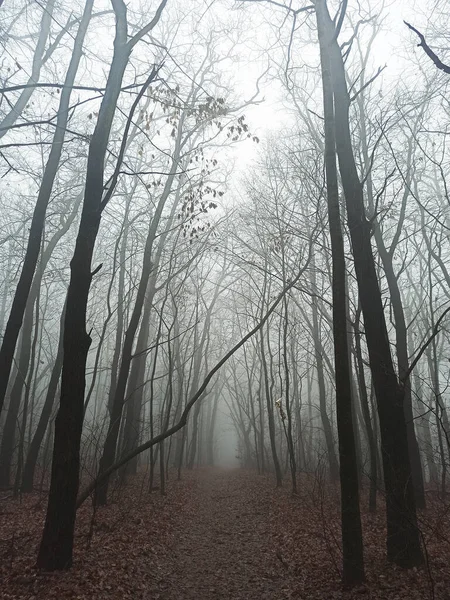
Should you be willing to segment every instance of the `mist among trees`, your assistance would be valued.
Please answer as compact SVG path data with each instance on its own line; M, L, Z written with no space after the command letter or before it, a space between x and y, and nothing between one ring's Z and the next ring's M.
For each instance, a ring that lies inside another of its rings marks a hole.
M1 598L274 599L291 598L449 598L450 335L450 146L450 8L444 0L381 2L254 0L138 0L0 1L1 82L0 91L0 502Z

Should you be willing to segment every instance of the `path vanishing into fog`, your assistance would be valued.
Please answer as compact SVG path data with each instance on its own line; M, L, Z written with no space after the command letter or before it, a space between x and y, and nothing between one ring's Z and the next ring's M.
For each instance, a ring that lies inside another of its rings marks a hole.
M282 489L276 489L272 475L237 469L201 468L183 472L181 481L171 471L166 495L147 494L148 476L144 473L130 479L126 488L117 491L108 505L98 510L93 524L91 507L86 503L79 511L74 566L66 571L53 573L37 572L34 565L45 515L45 506L38 494L26 496L19 501L4 499L0 507L0 523L3 527L0 548L5 558L0 563L0 598L7 600L370 600L449 600L450 572L445 556L449 525L442 518L442 504L435 512L431 503L426 515L433 535L427 538L427 552L433 566L433 595L428 569L400 570L385 561L385 518L383 507L375 515L367 513L367 493L362 498L367 584L351 591L342 591L340 583L340 552L339 495L336 487L321 488L315 476L299 474L299 494L293 498L287 477ZM437 534L438 529L445 536L441 539Z
M270 495L261 494L261 486L256 478L249 479L242 470L212 469L199 473L193 493L191 518L186 518L182 530L176 532L173 549L172 575L167 581L167 585L159 597L165 600L195 599L200 600L234 599L261 600L285 597L283 589L286 583L283 565L277 557L269 533L271 508Z

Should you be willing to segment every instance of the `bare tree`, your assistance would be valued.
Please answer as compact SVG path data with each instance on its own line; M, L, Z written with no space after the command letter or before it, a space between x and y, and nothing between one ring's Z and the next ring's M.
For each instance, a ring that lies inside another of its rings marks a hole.
M90 286L93 277L99 268L91 272L91 262L105 202L112 195L114 179L104 197L104 164L108 141L124 74L132 50L139 41L156 26L168 0L161 2L152 20L131 38L127 39L127 9L122 0L112 0L116 21L116 35L114 43L114 53L109 72L105 92L99 112L96 126L89 145L89 149L85 191L81 218L75 250L71 263L71 275L67 297L66 315L64 327L64 353L59 411L55 423L55 434L50 492L46 519L37 561L38 567L48 570L60 570L69 568L72 562L73 540L75 521L75 507L79 481L79 452L84 410L85 374L87 355L91 342L90 336L86 329L86 312ZM158 74L158 69L154 67L141 94Z

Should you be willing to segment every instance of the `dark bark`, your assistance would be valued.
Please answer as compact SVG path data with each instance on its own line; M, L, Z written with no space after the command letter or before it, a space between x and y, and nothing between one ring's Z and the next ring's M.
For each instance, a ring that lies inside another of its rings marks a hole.
M340 171L346 202L347 214L358 287L363 315L373 381L376 394L381 434L385 485L386 490L387 530L387 558L405 569L423 564L423 559L418 528L409 454L407 432L404 413L404 387L398 381L392 359L383 306L371 244L371 226L365 215L363 189L358 176L353 151L349 123L349 111L350 101L342 55L336 38L334 25L326 8L326 26L330 43L330 55L335 109L336 143Z
M107 406L110 416L111 414L117 383L117 376L119 368L120 352L122 347L124 326L124 314L125 276L125 269L126 249L128 237L128 224L127 222L131 198L127 201L124 218L123 230L123 234L120 247L119 258L120 266L119 266L118 289L117 322L115 332L115 340L112 360L111 363L111 375Z
M0 350L0 412L3 406L15 350L25 311L41 247L41 243L47 208L50 199L59 165L64 142L69 112L69 106L71 90L78 68L82 52L84 39L90 19L93 4L93 0L87 0L83 15L75 40L71 59L65 80L65 85L62 89L53 141L48 160L43 175L30 226L27 246L22 265L19 279L12 303Z
M393 256L397 246L406 213L407 200L410 192L410 187L413 139L409 139L407 157L408 171L406 177L405 188L400 209L400 216L394 237L389 250L386 248L379 224L374 221L374 236L387 280L395 323L396 349L399 380L403 379L409 368L407 337L407 328L401 295L398 280L394 271ZM425 496L422 465L416 433L412 407L412 400L410 379L406 378L404 385L404 409L406 423L412 475L416 504L417 508L425 508ZM369 173L367 184L367 188L369 199L369 205L374 211L373 193L371 177ZM370 161L367 148L365 148L366 160L366 168L370 168ZM365 141L365 134L363 134L363 144Z
M89 146L85 191L81 219L74 252L70 265L71 272L68 290L63 344L64 353L59 411L56 418L50 490L45 524L37 559L37 567L46 570L60 570L70 568L72 560L76 505L79 481L80 455L80 445L84 413L85 375L87 356L92 339L86 329L86 316L90 285L94 274L91 270L92 258L101 218L104 183L104 165L109 137L124 74L132 48L139 39L157 23L166 2L161 3L154 18L146 28L127 42L127 8L121 0L112 0L116 16L116 35L114 43L114 53L98 118Z
M284 369L285 391L285 402L287 422L286 433L287 445L292 483L292 493L297 495L297 468L294 442L293 435L292 412L292 407L290 377L290 368L288 352L288 327L289 323L288 316L288 305L287 296L285 296L284 301L283 337L283 359ZM282 277L285 281L285 272Z
M450 432L446 408L442 398L439 365L439 358L437 348L436 340L432 340L430 352L427 352L428 365L434 399L434 409L438 442L439 451L441 462L441 494L444 499L446 495L446 486L448 463L450 455L450 441L449 434ZM433 302L430 299L430 304Z
M33 322L33 308L39 295L43 275L56 247L59 242L68 231L76 216L81 200L81 196L75 202L71 212L61 228L51 238L41 256L29 293L26 310L24 316L22 334L22 340L20 348L17 373L10 394L10 400L0 447L0 487L9 487L12 463L14 451L18 417L24 389L26 389L26 380L30 365L31 351L31 329Z
M360 316L361 310L358 306L355 319L355 353L356 371L358 379L360 401L367 438L369 451L369 463L370 461L369 472L370 483L369 492L369 512L376 512L377 489L378 485L377 466L377 444L371 418L364 369L361 346L361 327Z
M41 445L43 441L49 423L55 400L63 362L63 339L65 312L65 306L61 315L60 330L57 352L44 403L38 423L33 437L29 447L23 470L21 485L21 493L28 493L33 490L34 480L34 475Z
M303 420L301 410L301 386L299 382L299 376L296 364L296 355L294 343L294 339L292 336L290 349L291 361L294 366L292 370L293 396L295 419L296 428L295 429L295 435L297 446L297 455L296 460L299 470L304 470L306 466L305 449L305 444L303 432Z
M40 328L40 321L39 317L41 296L40 287L35 303L34 330L29 362L30 364L28 371L23 402L21 421L18 432L17 457L17 464L14 482L13 491L14 497L18 497L19 493L23 467L24 463L26 428L28 416L31 390L33 386L33 379L36 368L36 350Z
M404 20L405 25L411 30L417 34L420 40L418 46L423 48L424 51L432 61L438 69L450 75L450 66L442 62L435 52L431 49L422 33L410 24Z
M396 348L398 372L400 381L408 371L409 365L406 321L397 277L394 270L393 258L400 239L407 210L407 204L410 193L413 168L413 153L416 135L423 117L423 107L419 112L412 129L412 134L409 138L405 159L406 167L406 173L404 177L404 188L400 208L400 213L389 248L386 247L381 228L377 218L372 177L372 160L369 149L367 137L367 124L365 100L365 75L369 51L367 51L360 78L360 86L362 91L358 96L362 153L367 174L366 182L367 200L371 213L373 224L373 233L384 270L389 289L391 304L395 321ZM409 378L405 382L405 391L404 406L414 490L417 508L425 508L425 500L423 474L420 453L415 430L415 423L413 418L411 388Z
M320 414L326 443L330 477L333 482L339 480L339 466L336 454L333 436L333 431L328 412L326 399L325 378L323 353L324 349L320 339L320 332L318 315L317 298L315 294L312 299L312 321L313 327L312 331L313 335L315 362L315 366L317 374L317 380L319 395L319 402ZM316 290L315 276L313 273L312 277L313 289Z
M260 333L261 353L262 371L263 373L264 389L266 400L267 417L269 433L269 437L272 454L272 458L275 470L276 482L277 487L282 487L282 473L276 445L276 440L274 410L274 399L271 394L271 390L269 380L269 375L266 356L266 350L264 338L263 328L261 328Z
M332 278L333 324L337 420L339 444L341 500L341 520L343 551L343 571L342 578L345 586L355 586L365 579L364 570L362 531L359 502L359 485L352 402L351 364L347 328L346 269L340 212L336 157L335 132L335 121L329 50L330 39L324 22L326 6L322 0L316 0L316 10L320 47L324 108L325 140L325 166L327 190L328 217L332 252Z
M31 351L33 324L34 302L30 297L30 302L27 306L24 316L17 370L17 371L11 391L9 405L3 431L0 448L0 488L4 489L10 487L11 472L11 468L15 446L15 442L18 418L21 404L23 389L24 389L29 366Z

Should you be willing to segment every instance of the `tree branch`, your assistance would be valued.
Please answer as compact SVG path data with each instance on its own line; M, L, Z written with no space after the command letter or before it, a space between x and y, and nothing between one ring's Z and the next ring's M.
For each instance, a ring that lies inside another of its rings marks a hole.
M143 28L129 40L128 44L130 48L133 48L140 39L148 33L153 30L159 21L162 13L167 3L167 0L162 0L158 7L152 20Z
M335 31L334 37L336 41L338 37L342 28L342 27L346 12L348 3L348 0L343 0L342 6L339 15L338 21L335 30Z
M418 46L423 48L424 51L429 57L433 62L437 68L443 71L448 74L450 74L450 65L447 65L440 60L440 59L430 47L427 43L423 34L409 23L404 21L405 25L411 30L419 36L420 42Z
M157 76L162 65L158 66L154 65L151 72L135 99L132 105L127 119L117 160L115 170L109 182L108 188L101 202L100 210L103 211L106 206L113 195L122 166L128 142L128 137L135 111L140 101L148 88Z
M293 9L292 7L283 4L274 0L239 0L242 2L266 2L281 8L294 15L297 15L303 12L306 12L315 8L313 4L297 9Z
M174 434L186 425L190 412L194 405L204 393L212 378L237 350L241 348L250 338L262 328L281 301L286 293L298 282L309 264L312 252L313 243L311 243L309 249L309 254L304 266L300 270L297 276L280 293L264 316L251 331L250 331L232 348L223 357L208 373L199 389L189 401L186 406L178 422L170 428L141 445L136 448L120 459L114 464L96 477L93 482L86 487L80 494L77 501L77 508L79 508L101 482L136 456Z
M358 96L360 94L370 85L371 85L379 75L383 72L387 65L382 66L384 67L379 67L376 73L364 84L362 88L361 88L350 98L350 102L353 102Z
M413 370L429 345L438 334L440 331L440 325L445 316L450 312L450 307L448 307L443 313L436 323L433 329L432 333L426 342L422 346L406 372L399 381L403 384L405 384Z

